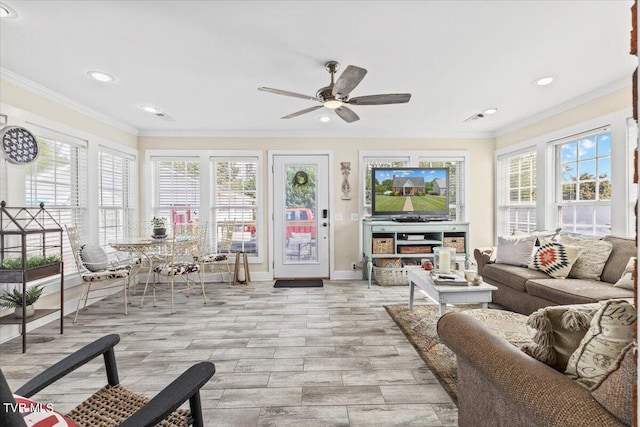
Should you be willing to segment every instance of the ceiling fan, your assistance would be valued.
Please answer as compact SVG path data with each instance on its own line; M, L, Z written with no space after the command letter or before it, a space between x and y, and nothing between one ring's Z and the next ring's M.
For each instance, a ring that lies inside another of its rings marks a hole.
M286 96L295 97L315 101L321 104L282 117L282 119L289 119L326 107L335 111L338 116L348 123L359 120L358 115L346 105L377 105L407 103L411 97L410 93L372 95L349 98L350 94L362 80L367 73L367 69L351 65L347 66L334 83L334 77L340 66L337 61L327 61L324 68L331 74L331 81L329 85L318 90L315 96L311 96L283 90L266 87L259 87L258 90Z

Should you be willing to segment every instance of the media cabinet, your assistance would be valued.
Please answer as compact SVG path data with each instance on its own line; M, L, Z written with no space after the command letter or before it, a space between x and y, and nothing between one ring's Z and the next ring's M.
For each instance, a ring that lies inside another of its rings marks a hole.
M404 222L363 220L363 242L362 246L363 254L363 265L369 288L371 284L374 259L399 259L403 265L412 264L419 264L421 259L428 258L433 258L433 248L439 246L456 247L456 262L464 262L469 254L469 223L444 221L432 222Z

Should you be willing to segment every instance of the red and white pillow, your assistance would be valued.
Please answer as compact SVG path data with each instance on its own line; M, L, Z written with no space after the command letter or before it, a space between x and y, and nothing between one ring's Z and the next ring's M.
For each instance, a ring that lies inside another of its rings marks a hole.
M14 394L14 399L16 402L16 410L20 412L27 426L28 427L79 427L75 423L63 415L53 410L52 405L50 404L42 404L27 398L15 395Z
M565 245L555 242L549 242L544 244L537 250L529 267L531 269L542 271L555 278L562 279L568 277L573 265L582 251L580 247Z

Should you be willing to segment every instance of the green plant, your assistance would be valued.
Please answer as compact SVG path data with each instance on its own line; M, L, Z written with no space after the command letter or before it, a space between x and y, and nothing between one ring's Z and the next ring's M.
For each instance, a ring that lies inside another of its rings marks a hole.
M9 308L20 307L22 306L23 298L22 292L18 288L14 288L11 292L6 291L0 295L0 305ZM41 285L37 285L30 288L26 291L26 305L28 306L33 304L39 299L45 289Z
M27 259L27 268L31 268L43 265L51 264L60 262L61 260L60 255L53 255L49 256L32 256ZM22 257L15 257L11 258L4 259L1 265L0 264L0 269L5 269L16 270L22 268Z
M152 220L152 224L154 229L163 228L167 227L166 226L166 222L165 218L161 217L153 217Z

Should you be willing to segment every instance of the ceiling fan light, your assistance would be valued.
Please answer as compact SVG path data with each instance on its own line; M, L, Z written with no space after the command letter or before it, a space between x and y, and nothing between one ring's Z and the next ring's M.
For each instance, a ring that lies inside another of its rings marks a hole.
M342 106L343 104L343 102L339 100L335 99L331 99L324 102L324 107L331 109L336 109Z

